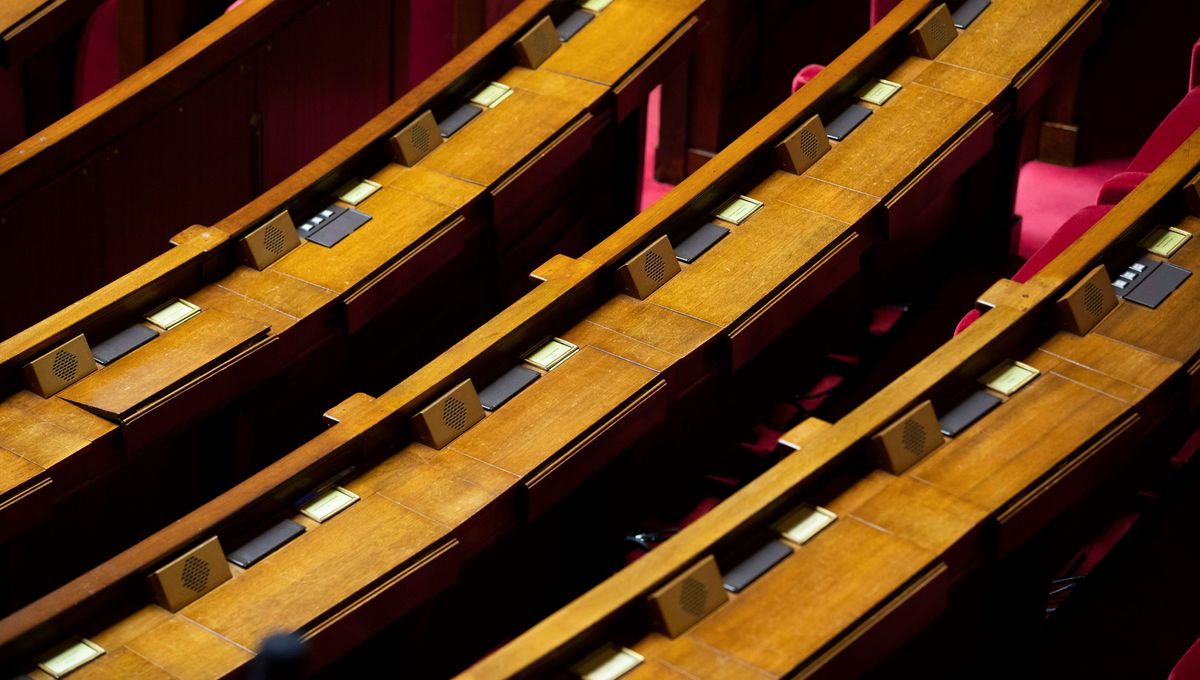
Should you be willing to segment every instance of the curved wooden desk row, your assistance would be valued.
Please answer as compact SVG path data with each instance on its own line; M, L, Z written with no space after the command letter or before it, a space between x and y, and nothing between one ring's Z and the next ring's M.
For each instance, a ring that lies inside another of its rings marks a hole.
M994 77L954 65L1016 30L1016 13L1032 11L1028 4L998 2L934 61L904 56L906 35L932 3L909 0L813 81L661 202L580 258L556 257L533 274L543 283L479 330L378 399L356 396L327 415L336 425L282 460L143 543L0 623L0 638L9 657L30 656L79 630L97 631L100 621L146 602L144 575L214 534L230 548L294 512L294 499L333 479L363 499L319 526L173 615L152 605L95 638L114 652L91 667L95 673L163 649L211 647L224 665L208 674L219 674L241 665L267 629L305 630L321 664L452 581L460 564L508 528L536 516L666 416L670 402L705 377L745 361L795 321L820 297L853 274L866 243L886 237L881 206L902 194L933 195L949 189L991 142L978 137L981 124L1022 98L1021 84L1055 63L1057 50L1079 50L1099 6L1088 2L1043 10L1038 39L1017 43ZM579 345L577 353L438 452L415 442L397 451L408 417L468 377L487 385L550 334ZM764 205L703 256L642 300L610 293L615 268L665 233L675 242L739 192L759 197ZM771 148L816 113L830 120L862 85L884 75L903 89L801 176L769 171ZM868 167L881 161L864 147L923 124L932 128L922 146L883 163L874 185L878 198L823 178L854 158ZM955 88L956 74L991 98L965 98L924 82ZM940 103L956 115L924 119L913 100ZM717 302L685 293L688 289L729 290ZM740 264L759 257L752 277ZM373 546L347 555L345 545ZM965 158L947 150L974 148Z
M423 85L392 114L427 105L444 118L493 77L512 89L505 101L485 111L411 167L386 162L383 119L363 129L333 154L341 159L357 148L359 157L332 169L289 208L298 224L332 203L346 179L371 178L382 187L354 207L373 219L330 248L306 241L261 271L232 262L236 222L185 231L177 247L139 273L1 346L11 395L0 406L0 454L4 455L3 538L38 524L79 486L105 496L103 475L122 466L118 481L152 483L164 464L185 480L189 466L237 465L244 476L318 431L320 412L368 378L381 381L398 364L408 370L442 349L447 332L492 310L503 298L495 290L514 287L518 269L561 249L581 250L632 213L636 191L613 178L638 176L640 107L646 93L694 47L698 0L677 0L646 6L624 1L612 4L537 69L508 66L507 41L544 15L542 2L526 2L435 80L441 83L460 73L460 82L436 94ZM79 332L94 342L114 335L177 294L201 307L199 315L45 399L16 387L16 370L31 358L31 350ZM9 546L11 570L31 569L16 545ZM136 502L123 512L153 516ZM140 468L135 454L153 452Z
M1200 216L1187 216L1179 188L1200 170L1200 136L1197 132L1154 174L1153 178L1027 284L1002 280L984 296L983 327L961 334L835 424L808 419L781 439L796 452L679 534L472 668L464 677L483 678L554 675L607 645L630 648L644 661L625 677L849 677L867 670L949 607L949 589L967 572L1009 554L1095 490L1157 460L1140 442L1196 411L1200 341L1194 320L1200 281L1191 276L1155 310L1123 300L1083 335L1062 331L1058 300L1103 263L1110 279L1147 253L1134 245L1158 225L1177 225L1195 234ZM709 599L715 606L684 633L669 638L649 618L645 598L713 554L724 570L777 533L767 529L802 502L825 506L839 517L805 543L787 543L794 551L739 594ZM940 415L980 386L977 380L998 364L1014 358L1040 370L1040 375L1008 397L994 392L1003 402L954 438L937 435L939 447L896 476L879 469L845 483L832 470L874 457L870 439L903 420L907 411L929 399ZM1194 238L1169 258L1151 257L1193 270L1200 264L1200 243Z

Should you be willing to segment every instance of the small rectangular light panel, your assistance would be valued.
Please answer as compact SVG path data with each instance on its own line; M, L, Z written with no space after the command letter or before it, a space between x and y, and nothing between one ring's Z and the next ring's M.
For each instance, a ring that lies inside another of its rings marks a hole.
M522 358L526 361L536 367L546 371L551 371L571 356L577 352L579 348L575 345L565 340L555 337L547 341Z
M1191 238L1192 234L1176 227L1157 227L1145 237L1138 242L1138 246L1154 254L1167 258L1171 257L1177 251Z
M986 374L978 381L987 387L1006 396L1010 396L1034 379L1040 373L1038 369L1018 361L1010 361L1002 364Z
M617 680L644 662L644 657L636 652L624 647L618 648L612 645L606 645L600 649L595 651L571 667L571 672L582 680Z
M57 649L48 657L38 663L38 668L55 678L60 678L106 653L103 648L87 639L80 639Z
M804 544L810 540L837 519L837 514L823 507L805 503L796 508L772 525L772 529L787 539L800 545Z
M381 184L373 181L365 180L354 180L341 187L336 193L338 199L353 206L357 205L368 198L381 188Z
M358 495L340 486L336 486L306 505L299 509L302 514L319 523L325 522L360 499Z
M714 213L714 217L737 225L741 224L763 206L763 203L747 196L737 196L722 206L719 210Z
M171 330L198 314L202 311L198 306L180 298L178 298L155 310L145 317L147 321L165 330Z

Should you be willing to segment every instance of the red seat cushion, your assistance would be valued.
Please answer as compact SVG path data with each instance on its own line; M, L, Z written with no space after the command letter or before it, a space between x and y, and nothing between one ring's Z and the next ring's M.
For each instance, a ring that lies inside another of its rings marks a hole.
M1153 171L1193 133L1200 125L1200 87L1190 91L1183 99L1164 119L1154 131L1131 162L1127 170L1148 173Z
M1138 172L1126 171L1115 174L1102 185L1097 200L1098 205L1115 205L1138 186L1150 174L1146 172Z
M809 64L801 69L794 77L792 83L792 92L794 93L807 83L823 70L824 66L819 64Z
M1168 676L1168 680L1200 680L1200 640L1196 640L1175 665Z
M1013 282L1023 283L1027 281L1085 233L1111 210L1111 206L1101 206L1095 205L1083 208L1065 222L1047 241L1042 247L1038 249L1012 277Z
M1037 250L1013 276L1012 280L1018 283L1025 283L1085 233L1111 210L1111 206L1103 205L1087 206L1077 212L1055 231L1042 247ZM960 321L955 330L956 335L962 332L981 316L977 310L972 310Z

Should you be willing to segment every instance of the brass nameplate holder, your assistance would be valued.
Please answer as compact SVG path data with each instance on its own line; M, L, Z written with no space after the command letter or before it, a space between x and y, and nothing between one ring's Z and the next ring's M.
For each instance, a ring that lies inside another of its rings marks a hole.
M517 61L522 66L535 70L562 46L552 20L548 16L543 18L513 44Z
M1078 335L1085 335L1093 328L1118 305L1118 299L1110 282L1110 278L1105 265L1099 265L1057 301L1056 306L1059 316L1067 330Z
M158 604L171 612L175 612L204 595L231 578L231 571L218 539L214 536L195 548L152 573L149 580Z
M618 647L608 644L593 652L570 668L571 673L582 680L616 680L625 675L644 662L644 657L633 650L623 647Z
M370 180L364 180L351 181L337 190L336 195L339 200L352 206L356 206L360 203L368 198L382 187L380 183Z
M399 163L409 167L413 166L443 142L439 128L431 111L425 111L389 139L389 148L394 159Z
M837 514L823 507L805 503L796 508L772 525L772 529L787 539L800 545L805 544L837 519Z
M200 313L201 309L196 305L180 298L175 299L156 309L146 316L145 320L157 326L166 332L178 326Z
M879 79L868 84L855 95L863 101L880 106L884 104L896 93L903 87L899 84L885 79Z
M632 258L619 268L617 273L620 286L625 293L638 299L644 299L681 271L680 267L668 237L664 235L640 253Z
M611 4L613 0L586 0L578 5L583 9L599 14Z
M998 366L979 379L980 383L993 390L1005 396L1010 396L1034 379L1040 373L1038 369L1022 362L1016 361L1009 361Z
M682 574L650 595L649 603L659 631L673 638L681 634L705 616L727 601L728 595L715 559L710 555Z
M425 444L437 449L441 449L475 424L485 418L483 408L472 382L468 379L459 384L449 392L413 416L412 423L416 437Z
M46 658L38 662L37 667L54 678L61 678L106 653L104 649L85 637L54 649Z
M716 218L738 225L742 223L760 209L764 205L761 201L742 195L730 200L712 215Z
M323 523L356 502L361 499L358 495L340 486L335 486L322 494L317 498L300 508L300 512L307 517L319 523Z
M30 390L46 399L97 370L91 349L84 335L80 334L56 348L39 357L23 367L23 372Z
M241 242L244 259L257 270L263 270L299 245L300 241L292 219L288 211L284 210L263 225L248 234Z
M774 148L780 169L797 175L801 174L831 149L831 145L819 116L814 115Z
M494 108L513 94L513 89L503 83L495 82L490 82L479 89L469 98L469 102L486 109Z
M546 341L522 357L524 361L538 368L548 372L553 370L578 351L578 346L560 338L555 337Z
M1138 242L1138 246L1152 253L1168 259L1183 246L1191 238L1192 234L1176 227L1160 227L1154 229Z
M871 438L879 455L881 467L893 474L900 474L926 455L939 447L944 441L936 415L930 401L926 400L913 409L887 428Z
M917 55L927 59L934 59L958 36L951 13L945 4L941 4L936 8L920 23L909 34L909 42Z

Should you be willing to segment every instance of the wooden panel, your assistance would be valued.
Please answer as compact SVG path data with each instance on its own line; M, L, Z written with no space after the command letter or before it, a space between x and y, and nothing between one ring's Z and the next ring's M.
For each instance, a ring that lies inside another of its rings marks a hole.
M1184 363L1190 363L1200 351L1200 278L1193 274L1156 309L1151 309L1135 303L1123 302L1105 319L1092 330L1094 332ZM1200 271L1200 239L1193 238L1171 257L1170 262L1195 272ZM1190 220L1191 231L1200 225L1200 220Z
M1079 451L1094 434L1111 425L1128 410L1128 405L1085 386L1050 373L1042 375L976 423L964 433L912 468L911 475L989 509L997 509L1064 460ZM1062 417L1065 411L1076 415L1071 418Z
M914 84L904 88L808 170L807 175L877 197L888 196L921 167L929 162L934 153L962 130L982 108L978 103Z
M686 636L673 640L657 633L650 633L638 643L638 651L646 656L648 663L636 670L628 676L631 680L656 677L705 678L728 678L732 680L750 680L773 677L772 675L737 658ZM658 672L656 668L667 669L673 673L669 675Z
M333 300L336 296L332 291L304 282L271 269L260 272L245 266L236 269L220 280L219 286L231 292L251 299L296 319L301 319L313 313ZM273 327L273 332L278 333L281 329Z
M1042 345L1038 350L1147 391L1152 391L1168 381L1173 374L1181 368L1181 364L1139 349L1130 344L1118 342L1094 332L1082 337L1065 332L1058 332Z
M11 489L15 488L43 472L44 467L33 463L26 459L6 449L0 449L0 494Z
M359 210L372 216L371 220L329 249L307 241L272 265L272 270L296 277L334 291L344 292L360 284L371 274L424 238L436 231L437 227L456 213L457 209L389 186L381 189L358 206Z
M62 398L109 417L124 418L140 405L206 367L214 364L255 339L264 337L268 330L264 325L213 309L204 311L175 329L161 334L159 338L130 353L117 362L96 372L59 393Z
M664 0L653 3L631 3L615 2L603 11L542 65L542 69L550 70L611 86L617 83L646 57L703 3L698 0Z
M409 458L413 463L412 467L392 474L378 483L378 493L401 505L450 527L455 527L466 522L474 513L507 492L517 483L518 479L513 475L451 450L436 451L417 442L395 455ZM349 489L353 490L357 487L352 483Z
M156 666L179 678L192 677L199 678L218 677L238 667L252 657L251 652L232 643L182 617L176 617L126 643L126 648L153 662Z
M363 499L330 520L293 541L255 566L182 610L180 614L249 649L256 649L265 635L279 630L294 631L302 629L390 571L408 561L444 535L442 527L375 494Z
M532 71L518 66L496 79L513 89L513 94L495 108L484 112L420 162L424 167L489 187L510 172L575 118L595 105L608 92L603 86L543 70Z
M118 678L134 680L167 680L179 677L170 674L134 652L122 648L108 652L94 661L71 673L70 677L74 679L91 679ZM52 677L39 671L30 676L36 678L48 678Z
M857 224L874 208L880 204L878 198L805 176L798 176L784 171L775 171L748 193L766 204L778 200L795 207L819 213L847 224Z
M1007 0L995 2L936 57L937 61L1002 77L1011 80L1044 50L1049 43L1091 0L1065 0L1049 3L1038 0ZM995 49L1001 43L1005 49Z
M48 468L70 455L87 447L92 441L72 432L60 428L51 422L38 419L17 417L0 421L0 446L44 468Z
M726 606L711 614L686 635L778 675L790 671L799 661L808 658L896 590L914 573L929 563L934 555L897 537L850 518L842 518L767 573Z
M617 295L602 304L589 314L586 320L678 356L688 355L719 332L719 327L673 311L659 308L655 305L622 295Z
M391 9L389 0L333 0L312 3L311 8L267 41L257 55L259 74L257 81L263 129L263 187L272 186L339 141L388 105L391 91Z
M882 489L852 511L852 516L938 554L948 550L978 526L989 514L988 510L957 498L924 482L904 476L894 478Z
M592 348L586 347L508 402L505 406L454 441L451 448L522 477L548 462L557 453L616 409L654 379L656 374L648 369Z
M729 326L807 265L832 242L848 230L847 225L816 213L796 208L781 202L767 203L742 225L730 227L730 233L703 255L651 295L650 301L715 324Z

